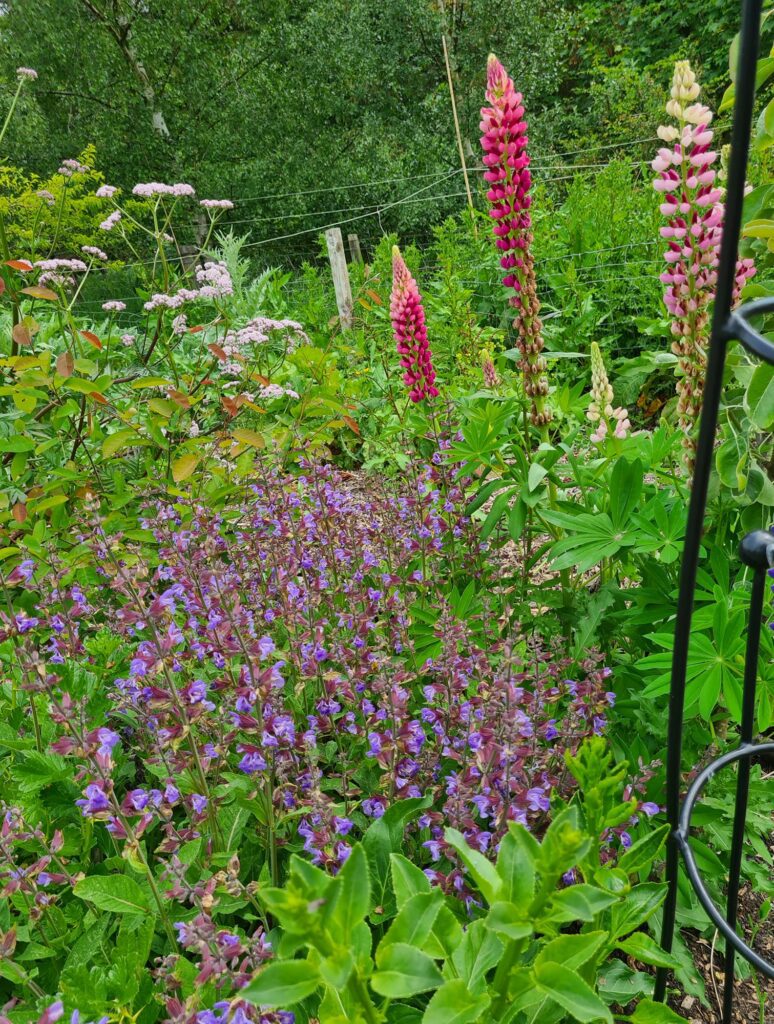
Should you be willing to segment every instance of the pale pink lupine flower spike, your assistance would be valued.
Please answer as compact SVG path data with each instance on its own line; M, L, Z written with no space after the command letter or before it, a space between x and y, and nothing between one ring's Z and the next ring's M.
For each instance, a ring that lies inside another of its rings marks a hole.
M660 209L668 223L659 230L668 245L664 255L667 266L660 279L665 284L664 302L671 316L672 350L679 358L679 374L677 385L679 426L683 432L688 468L692 466L696 431L702 403L709 331L709 307L715 295L724 214L723 191L718 185L713 167L719 154L711 148L713 133L709 127L713 113L699 101L700 87L688 61L680 61L676 64L666 112L677 123L659 126L657 133L664 144L651 164L658 176L652 184L662 198ZM739 301L744 283L757 272L752 259L741 259L737 261L733 297L734 305Z
M390 313L401 365L404 370L404 382L409 389L409 397L415 403L436 397L439 393L435 385L435 374L432 362L432 355L428 343L424 309L418 287L405 262L398 247L393 246L393 284L391 296Z

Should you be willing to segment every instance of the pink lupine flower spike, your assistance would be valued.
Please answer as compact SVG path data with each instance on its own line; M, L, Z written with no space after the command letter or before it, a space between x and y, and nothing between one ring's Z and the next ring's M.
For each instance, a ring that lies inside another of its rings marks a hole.
M428 342L424 309L418 287L405 262L398 247L393 246L393 283L390 310L391 318L401 364L404 370L404 382L409 389L409 398L415 403L438 396L431 353Z

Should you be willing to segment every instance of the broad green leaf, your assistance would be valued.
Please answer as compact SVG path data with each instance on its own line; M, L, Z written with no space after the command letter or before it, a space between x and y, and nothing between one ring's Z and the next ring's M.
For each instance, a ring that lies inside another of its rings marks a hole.
M436 959L449 959L459 946L463 939L463 931L460 924L448 906L442 904L429 936L423 947L424 951Z
M547 911L540 921L548 921L558 924L565 924L577 921L582 922L591 922L599 914L617 902L619 897L588 884L580 883L562 890L552 897Z
M774 367L764 363L756 367L746 392L745 403L750 418L754 424L762 430L769 430L774 424Z
M470 993L465 982L459 979L454 979L447 982L435 992L427 1006L421 1024L473 1024L487 1009L491 1000L486 993L475 996Z
M615 463L610 480L610 512L613 525L619 530L625 529L629 524L631 515L637 506L642 492L643 480L643 470L642 463L637 459L630 463L625 458L620 458Z
M247 987L240 990L240 997L255 1005L273 1007L284 1009L294 1005L313 993L321 983L319 972L308 960L290 960L269 963Z
M469 846L464 837L457 829L447 828L444 832L445 841L456 850L464 864L475 881L481 893L490 905L496 901L502 889L503 884L494 866L480 853Z
M534 491L542 482L548 474L548 470L543 466L538 463L534 463L530 466L527 483L529 491Z
M136 430L128 429L121 429L106 437L102 444L102 455L106 458L110 458L122 449L132 444L136 444L139 440L143 440Z
M376 962L380 966L386 950L394 942L400 942L420 948L424 945L430 934L443 902L443 894L439 889L435 889L430 893L419 893L409 899L396 916L380 943L376 953Z
M392 881L399 910L414 896L421 893L430 893L432 887L429 880L423 871L402 855L392 853L390 858Z
M535 965L541 965L551 961L562 964L567 968L576 971L582 966L594 958L608 938L608 933L604 931L594 931L571 935L562 935L550 941L542 947L535 961Z
M354 845L348 857L327 893L327 901L323 915L325 923L340 942L347 943L353 927L364 919L370 908L370 887L367 858L361 843Z
M431 957L412 946L402 943L390 944L381 960L380 969L371 977L371 987L378 993L389 998L405 998L437 988L444 980Z
M192 475L200 461L201 456L193 453L186 453L172 462L171 467L172 476L175 483L179 483L187 479Z
M634 887L627 895L625 900L612 908L611 912L609 928L614 939L624 936L638 928L649 919L662 903L666 895L666 886L661 883L642 883Z
M452 956L453 964L459 974L467 983L470 990L475 992L483 986L483 978L487 971L500 961L504 948L503 944L495 934L486 928L482 920L476 920L466 928L462 941Z
M665 843L669 833L669 826L665 824L649 832L634 843L618 861L618 867L622 870L631 875L650 868L652 863L659 854Z
M148 897L138 884L126 875L115 874L102 876L90 876L77 883L73 890L74 895L85 901L89 902L100 909L120 914L140 914L144 915L152 913L150 902Z
M597 1021L603 1021L607 1024L613 1024L613 1019L609 1009L582 978L573 970L553 961L535 965L535 977L539 988L562 1007L573 1019L585 1024Z
M247 446L261 449L265 447L266 443L265 438L260 434L252 430L244 428L238 428L233 431L232 436L236 441Z
M391 873L391 855L404 848L404 834L407 823L430 804L432 798L428 797L414 798L398 801L389 808L382 817L375 820L366 830L362 843L368 860L372 897L372 907L381 907L384 914L390 918L395 912L396 906L390 883ZM430 884L425 877L425 888L416 888L409 894L413 895L415 891L430 891ZM414 868L414 873L424 874L406 861L408 865L402 875ZM400 869L392 865L393 881L395 871Z
M169 379L157 376L150 376L137 379L131 382L130 387L135 390L153 387L164 387L171 386L173 382Z
M502 882L502 898L526 912L534 894L535 880L535 862L540 852L539 845L532 835L520 824L510 823L508 832L501 841L496 864L496 870Z
M639 1002L633 1014L628 1018L631 1024L685 1024L685 1019L664 1004L655 1002L650 999L644 999Z
M632 933L629 937L617 943L617 947L638 961L656 967L679 968L680 964L671 954L666 953L656 941L645 932L639 931Z
M533 932L533 925L524 918L518 907L512 903L501 901L494 903L484 921L485 926L489 929L510 939L518 940L531 936Z

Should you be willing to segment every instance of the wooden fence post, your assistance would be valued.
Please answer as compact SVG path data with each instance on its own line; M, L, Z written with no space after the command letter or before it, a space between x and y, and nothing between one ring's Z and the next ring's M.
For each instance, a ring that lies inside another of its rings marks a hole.
M341 229L337 227L328 229L325 233L335 292L339 318L342 330L351 330L353 319L353 303Z
M359 238L356 233L350 233L348 236L348 240L350 255L350 262L355 263L362 263L363 259L360 246Z

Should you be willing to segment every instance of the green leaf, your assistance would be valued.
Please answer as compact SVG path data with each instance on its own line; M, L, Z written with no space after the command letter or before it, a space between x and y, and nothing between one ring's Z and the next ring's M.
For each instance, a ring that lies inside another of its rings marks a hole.
M525 912L533 898L535 883L535 862L540 852L539 844L523 825L511 822L509 826L509 830L501 842L496 864L496 870L502 882L502 898Z
M187 479L193 474L201 459L200 455L192 453L186 453L173 461L171 465L172 476L175 483L180 483Z
M572 935L562 935L550 941L542 947L535 961L536 966L553 961L559 963L572 970L576 970L594 958L608 938L608 933L604 931L595 931Z
M662 1003L657 1003L647 998L639 1002L634 1012L628 1019L631 1024L685 1024L685 1019Z
M376 962L380 967L388 945L399 942L421 948L429 937L443 902L443 894L438 888L429 893L419 893L410 898L401 909L381 941L376 953Z
M615 463L610 480L610 509L611 519L615 527L620 530L628 526L631 515L637 506L642 492L643 478L643 470L642 463L637 459L630 463L625 458L620 458Z
M404 835L406 824L423 809L429 806L432 799L428 796L423 798L414 798L398 801L389 808L381 818L375 820L366 831L362 842L368 861L372 890L372 907L381 906L386 916L391 916L395 913L396 905L390 885L391 867L391 854L396 853L404 847ZM430 886L426 879L426 889L413 891L430 891ZM396 868L393 864L392 871L393 879Z
M240 990L240 997L255 1005L273 1007L285 1009L301 1001L314 992L321 982L318 970L307 960L290 960L269 963L247 987Z
M774 367L764 363L756 367L749 384L745 396L745 404L750 418L754 424L762 430L769 430L774 424Z
M441 905L439 913L435 921L430 935L422 948L435 959L447 959L452 956L463 940L463 931L460 924L450 909L445 905Z
M500 961L504 948L503 944L494 933L486 928L482 920L476 920L466 928L462 941L453 954L452 962L462 979L466 981L470 990L474 992L484 986L483 978L487 971Z
M636 999L651 993L653 989L653 979L651 974L647 974L641 971L636 971L619 959L613 959L602 965L597 974L597 986L605 1001L609 1003L615 1002L624 1005Z
M105 438L102 444L102 454L104 458L109 458L125 447L143 440L138 433L134 430L128 428L119 430Z
M633 933L627 938L618 942L616 946L638 961L656 967L679 968L680 964L671 954L666 953L656 941L645 932L639 931Z
M630 875L649 870L653 862L663 848L669 833L669 825L665 824L647 833L647 834L634 843L618 861L618 867L625 872Z
M392 853L390 859L392 880L398 908L402 909L405 904L416 895L422 893L430 893L432 888L429 880L423 871L402 855Z
M534 491L542 482L548 473L547 469L538 463L533 463L530 467L528 474L528 478L527 482L529 491Z
M118 874L106 876L90 876L77 883L73 890L74 895L100 909L120 914L152 914L149 898L137 883L127 876Z
M331 955L322 959L319 964L320 974L325 983L338 991L344 988L351 975L355 965L353 950L346 948L341 948Z
M371 987L378 993L389 998L404 998L437 988L444 979L431 957L412 946L404 943L390 944L381 960L380 969L371 977Z
M489 996L484 993L476 996L471 993L463 980L456 979L447 982L436 991L428 1004L422 1019L422 1024L472 1024L486 1011L490 1002Z
M634 887L627 895L625 900L612 908L609 926L612 936L616 939L633 931L638 928L649 919L662 903L666 895L666 886L661 883L644 883Z
M577 921L582 922L591 922L599 914L617 902L620 898L594 886L583 883L579 883L562 890L552 897L547 913L540 920L561 924L565 924Z
M601 1020L609 1024L613 1024L613 1019L609 1009L582 978L574 971L554 961L535 965L534 973L539 988L566 1011L572 1018L585 1024Z
M354 845L348 857L328 892L326 906L324 912L324 922L342 943L346 944L354 926L365 919L370 907L370 886L367 859L362 843Z
M490 905L497 900L503 884L494 866L480 853L469 846L464 837L457 829L448 828L443 831L446 842L455 849L476 883L481 893Z
M488 915L484 920L485 927L510 939L518 940L531 936L533 932L533 925L524 918L518 907L512 903L504 901L499 901L493 904Z

